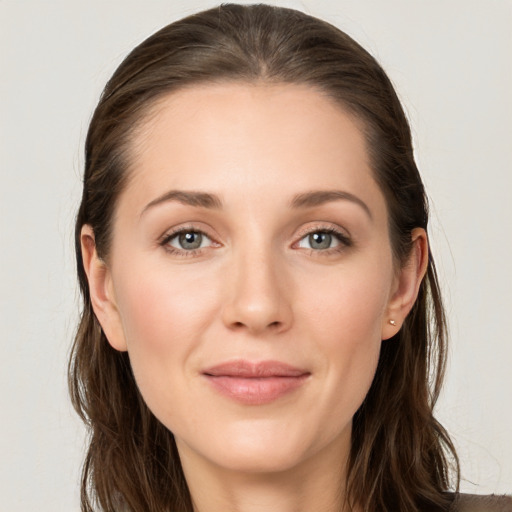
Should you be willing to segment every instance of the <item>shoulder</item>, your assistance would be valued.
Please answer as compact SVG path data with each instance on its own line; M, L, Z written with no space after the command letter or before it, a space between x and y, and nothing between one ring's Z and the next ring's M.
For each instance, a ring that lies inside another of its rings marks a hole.
M450 512L512 512L512 496L504 495L486 495L464 494L459 493L455 495L453 503Z

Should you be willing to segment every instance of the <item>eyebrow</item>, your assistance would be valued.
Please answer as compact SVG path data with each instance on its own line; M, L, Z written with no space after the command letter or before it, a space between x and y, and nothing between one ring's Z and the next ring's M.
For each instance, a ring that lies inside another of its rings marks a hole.
M340 200L344 200L352 202L360 206L372 220L373 217L371 211L366 203L358 197L346 191L334 190L326 190L324 191L320 190L318 191L311 191L295 195L292 199L290 206L295 209L300 208L315 207L326 203Z
M219 197L210 193L191 191L171 190L153 200L145 206L141 214L141 216L149 209L166 202L173 201L179 202L186 205L211 209L222 209L222 203Z
M316 191L310 191L298 194L293 197L289 204L290 208L294 209L315 207L330 202L344 200L352 202L360 206L372 220L372 214L367 204L358 197L346 191L334 190L318 190ZM205 192L195 191L171 190L153 200L144 207L141 216L149 209L166 202L174 201L191 206L217 210L222 209L223 205L221 199L217 195Z

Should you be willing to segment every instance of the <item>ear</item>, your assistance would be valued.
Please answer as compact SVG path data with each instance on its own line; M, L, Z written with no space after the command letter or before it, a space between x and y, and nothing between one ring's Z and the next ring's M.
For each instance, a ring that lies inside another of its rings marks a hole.
M406 317L412 308L416 300L421 283L425 275L428 264L428 242L426 233L423 228L416 228L411 232L412 244L412 248L407 262L399 271L395 279L391 295L386 312L383 318L382 333L382 340L388 339L395 335L400 329ZM390 323L391 320L394 324Z
M106 263L98 256L96 248L94 233L92 227L88 225L84 225L81 230L81 247L84 269L88 279L90 298L93 310L111 346L118 351L126 351L127 349L125 338L120 315L115 298L111 273Z

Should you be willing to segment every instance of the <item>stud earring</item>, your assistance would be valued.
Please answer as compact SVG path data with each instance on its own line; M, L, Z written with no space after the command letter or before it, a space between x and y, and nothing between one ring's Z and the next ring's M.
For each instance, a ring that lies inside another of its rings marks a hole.
M396 326L396 321L392 319L390 319L389 322L391 325Z

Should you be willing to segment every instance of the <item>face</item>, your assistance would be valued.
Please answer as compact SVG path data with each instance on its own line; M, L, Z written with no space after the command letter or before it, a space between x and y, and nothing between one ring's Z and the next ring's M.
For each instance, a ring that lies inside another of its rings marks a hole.
M166 96L147 119L133 146L136 154L129 181L117 204L110 254L93 304L110 343L119 350L127 350L140 391L152 413L175 434L181 457L237 471L281 471L315 459L323 453L345 454L349 448L352 418L368 391L377 365L381 340L395 334L400 325L406 285L393 266L385 199L372 176L364 138L356 121L328 98L307 86L226 84L197 86ZM397 327L388 323L394 317Z

